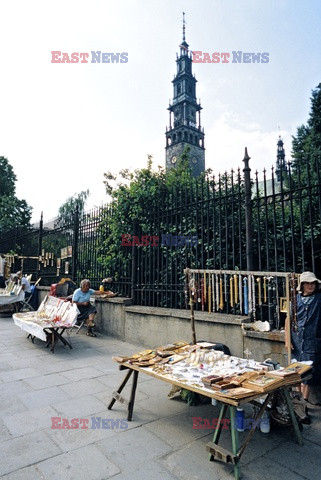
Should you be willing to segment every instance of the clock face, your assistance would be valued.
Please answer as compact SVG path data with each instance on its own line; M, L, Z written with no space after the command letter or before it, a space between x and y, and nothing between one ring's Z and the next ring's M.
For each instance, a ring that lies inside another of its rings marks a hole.
M175 156L173 156L171 160L172 163L175 164L177 160L177 157Z
M192 158L192 163L195 164L197 163L197 159L194 155Z

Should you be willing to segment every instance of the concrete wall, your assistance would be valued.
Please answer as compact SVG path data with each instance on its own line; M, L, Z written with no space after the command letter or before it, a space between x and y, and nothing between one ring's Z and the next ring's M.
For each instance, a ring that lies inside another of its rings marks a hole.
M97 310L95 322L97 332L116 337L126 342L137 344L147 347L155 347L176 341L183 340L191 342L192 338L190 311L182 310L136 306L131 306L131 299L119 297L107 299L101 299L97 297L95 302ZM244 352L247 348L251 353L249 357L262 361L269 358L285 365L286 361L283 332L265 332L243 331L241 324L249 321L248 317L220 314L210 314L203 312L195 312L195 319L196 339L210 341L227 345L234 356L245 357ZM49 287L38 287L38 298L39 304L49 291Z

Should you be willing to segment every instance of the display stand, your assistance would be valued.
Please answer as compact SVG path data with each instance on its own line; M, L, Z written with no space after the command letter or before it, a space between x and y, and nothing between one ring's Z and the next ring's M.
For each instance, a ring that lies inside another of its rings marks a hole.
M72 345L63 336L65 331L73 327L76 323L79 311L76 305L69 302L66 302L56 297L46 296L36 312L31 312L17 313L12 316L15 324L28 333L28 338L31 338L33 344L36 337L46 342L46 347L51 346L50 351L54 353L54 349L58 341L60 341L66 346L72 349Z
M225 463L233 465L233 472L236 480L240 480L240 460L256 429L257 423L262 416L273 394L278 390L283 392L289 410L291 422L294 429L295 437L297 442L301 447L303 444L303 438L299 428L287 387L280 387L270 391L267 395L264 402L261 406L241 447L239 449L239 438L237 428L233 427L236 423L236 407L248 403L252 402L262 397L262 393L254 393L244 398L237 400L229 398L222 399L222 397L215 392L205 388L191 386L174 379L155 373L149 368L142 368L136 365L131 365L127 363L120 364L120 370L127 370L126 376L116 391L112 395L112 399L107 408L111 410L115 402L119 402L127 407L127 420L131 421L132 419L139 372L143 373L181 388L187 389L221 402L221 406L218 421L219 426L215 431L212 442L209 442L205 447L210 454L209 461L219 460ZM219 443L223 424L222 420L228 414L231 426L230 430L232 451L223 448ZM129 401L120 394L132 375L133 373L133 381L131 387L131 391Z
M185 269L186 281L185 293L186 297L186 304L190 306L193 337L195 339L194 311L199 310L210 313L225 314L234 314L247 316L254 322L258 320L265 323L268 330L279 329L284 327L286 339L290 339L290 329L296 321L296 287L298 283L298 274L286 272L266 272L231 270L201 269ZM287 347L288 365L291 361L291 354L290 341L287 341Z

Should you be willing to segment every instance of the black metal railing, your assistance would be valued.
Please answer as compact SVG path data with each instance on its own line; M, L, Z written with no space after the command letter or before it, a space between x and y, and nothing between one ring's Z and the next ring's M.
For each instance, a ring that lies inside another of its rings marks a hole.
M172 308L186 308L184 269L251 270L259 271L298 272L312 270L321 277L321 203L320 158L315 164L315 169L288 164L288 169L278 181L273 170L269 179L265 170L261 181L257 171L252 179L246 151L243 170L193 180L188 188L180 186L166 194L161 193L158 206L147 206L141 215L126 224L130 231L123 231L132 237L155 236L159 239L144 245L121 246L121 238L115 238L112 245L105 240L112 237L109 225L115 214L114 205L99 208L80 216L76 211L72 224L46 230L41 221L38 229L0 233L0 251L4 253L13 250L21 256L38 258L37 275L42 277L42 284L56 283L62 276L69 276L78 284L82 278L88 277L97 289L103 277L110 276L114 278L113 289L132 298L135 304Z

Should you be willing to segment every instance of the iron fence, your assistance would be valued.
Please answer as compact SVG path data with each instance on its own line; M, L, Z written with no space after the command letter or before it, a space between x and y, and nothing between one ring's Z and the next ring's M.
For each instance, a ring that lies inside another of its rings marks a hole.
M134 303L140 305L174 308L187 308L184 269L254 270L259 271L298 272L311 270L321 277L321 195L319 158L314 168L287 165L288 169L278 181L273 170L269 180L265 170L261 181L257 171L252 179L246 153L244 170L196 179L188 189L180 187L168 194L160 196L159 205L152 207L147 206L143 218L138 217L132 221L131 231L122 232L132 237L129 245L121 245L122 239L109 252L105 240L111 234L109 224L114 214L112 205L99 208L80 216L76 211L71 224L49 229L44 228L41 220L39 228L22 232L18 230L0 234L0 251L5 253L12 250L23 256L38 257L35 275L42 278L42 284L56 283L63 276L69 276L78 284L83 277L92 280L93 287L97 289L103 277L110 276L114 278L113 289L125 296L132 297ZM141 241L143 236L148 237L149 243ZM158 237L152 242L149 237Z

